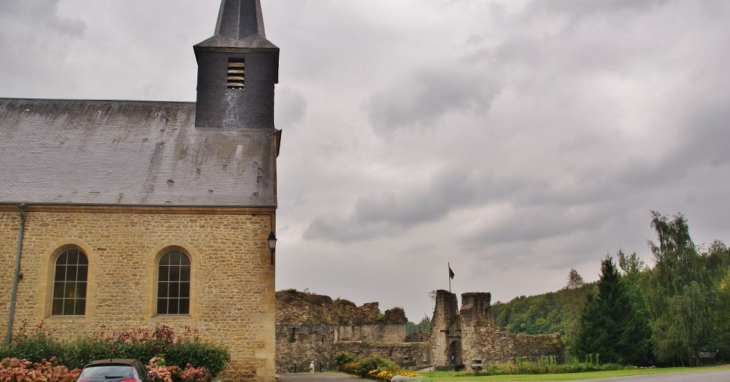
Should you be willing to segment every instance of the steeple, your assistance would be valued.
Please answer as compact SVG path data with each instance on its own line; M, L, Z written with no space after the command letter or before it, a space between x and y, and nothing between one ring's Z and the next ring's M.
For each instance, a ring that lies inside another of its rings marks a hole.
M274 86L278 81L278 68L279 48L266 40L260 0L222 0L214 35L206 40L194 46L198 68L198 78L196 112L196 127L248 128L274 128Z
M255 34L257 34L265 38L265 34L262 14L261 10L260 1L248 0L224 0L222 2L216 29L216 35L223 35L237 40Z

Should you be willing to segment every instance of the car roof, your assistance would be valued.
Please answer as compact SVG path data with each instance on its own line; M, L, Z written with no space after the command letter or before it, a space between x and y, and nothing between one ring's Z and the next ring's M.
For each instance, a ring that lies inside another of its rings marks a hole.
M94 365L107 364L113 364L130 365L134 365L138 363L141 364L141 361L134 359L105 359L103 360L96 360L89 362L86 366Z

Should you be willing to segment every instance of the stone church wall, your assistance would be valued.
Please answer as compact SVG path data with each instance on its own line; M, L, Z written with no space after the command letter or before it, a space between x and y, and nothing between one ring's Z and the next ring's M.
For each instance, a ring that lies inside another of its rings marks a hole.
M60 339L71 339L98 331L103 324L111 331L141 328L153 329L158 325L167 325L181 332L186 325L198 330L202 339L225 346L231 352L231 364L221 377L234 376L236 380L274 380L275 322L274 270L266 240L271 229L273 210L259 209L196 209L141 207L54 207L28 206L22 253L21 270L23 277L18 286L14 330L25 320L32 325L44 320ZM73 247L80 249L86 254L89 263L86 312L83 316L51 316L51 307L55 259L63 250ZM190 315L156 315L157 261L165 251L173 248L183 250L191 259L191 280ZM19 225L18 206L0 206L0 310L0 316L8 318ZM6 319L0 326L4 334L8 325Z

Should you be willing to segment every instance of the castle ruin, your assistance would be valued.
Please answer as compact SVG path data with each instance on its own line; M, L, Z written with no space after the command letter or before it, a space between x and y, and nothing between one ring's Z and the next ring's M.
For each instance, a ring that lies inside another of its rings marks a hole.
M461 309L457 310L458 303L456 295L444 290L437 290L436 303L432 320L431 334L429 342L430 352L430 363L437 369L451 369L463 366L467 370L479 369L491 363L502 362L512 362L521 357L534 361L543 356L552 355L562 360L564 346L559 334L537 335L514 334L500 331L494 324L491 308L491 293L463 293Z
M334 356L340 352L352 353L360 357L375 356L390 359L402 367L415 369L432 366L437 369L453 369L462 367L468 370L474 370L495 362L513 362L519 357L535 360L542 356L552 355L562 359L563 345L559 334L536 336L503 332L497 329L492 318L491 293L463 293L460 311L456 295L444 290L437 290L430 337L420 342L406 342L406 317L402 308L394 308L381 313L377 302L364 304L360 308L350 301L309 293L288 290L276 292L276 368L278 373L304 371L313 361L317 370L334 368Z

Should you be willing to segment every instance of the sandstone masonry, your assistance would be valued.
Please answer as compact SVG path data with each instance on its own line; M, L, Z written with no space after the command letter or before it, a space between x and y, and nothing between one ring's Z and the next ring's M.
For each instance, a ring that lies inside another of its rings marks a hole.
M232 361L222 379L271 381L275 380L274 363L274 324L275 320L274 269L266 239L272 228L274 210L235 208L222 209L200 208L171 208L68 206L64 207L32 206L27 209L20 270L23 278L19 281L13 331L24 321L34 324L44 321L63 339L71 339L98 331L103 324L112 331L140 328L154 329L156 325L167 325L180 332L187 326L198 330L202 339L225 346L230 351ZM51 315L51 308L55 260L67 248L79 248L89 258L86 314L74 316ZM190 313L182 315L156 315L157 270L159 258L169 249L179 249L191 259L191 282ZM8 271L0 273L0 316L8 318L19 230L19 214L9 206L0 206L0 267ZM7 321L3 321L2 329L7 329Z

